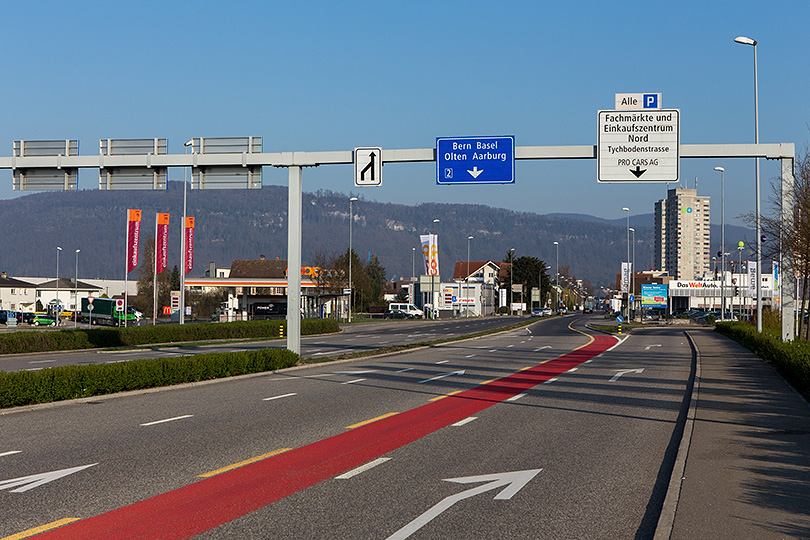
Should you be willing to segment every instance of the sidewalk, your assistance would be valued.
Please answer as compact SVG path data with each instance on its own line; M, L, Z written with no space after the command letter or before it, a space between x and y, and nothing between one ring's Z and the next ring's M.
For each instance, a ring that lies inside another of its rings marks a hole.
M698 349L699 359L696 383L697 408L671 538L677 540L714 539L761 539L810 538L810 407L766 363L737 343L710 330L688 329Z

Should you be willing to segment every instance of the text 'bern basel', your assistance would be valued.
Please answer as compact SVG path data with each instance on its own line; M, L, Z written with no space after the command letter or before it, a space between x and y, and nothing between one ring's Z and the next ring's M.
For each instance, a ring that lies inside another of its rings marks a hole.
M469 143L462 143L453 141L449 152L445 152L444 159L448 161L465 161L469 159L476 161L500 161L505 162L508 158L508 153L504 152L498 152L498 141L475 141L475 144ZM465 152L472 151L471 157Z

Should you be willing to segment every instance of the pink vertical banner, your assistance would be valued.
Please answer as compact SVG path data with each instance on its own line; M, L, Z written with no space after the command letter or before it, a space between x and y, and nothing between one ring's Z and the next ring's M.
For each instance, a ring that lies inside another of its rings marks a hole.
M186 240L185 247L186 251L184 259L184 274L188 274L193 268L193 254L194 232L194 217L186 217L185 224L185 235Z
M156 242L155 273L158 274L166 270L168 266L168 242L170 213L158 213L156 225Z
M131 272L137 267L138 261L139 242L141 219L141 215L142 211L138 209L128 209L128 216L127 239L127 273Z

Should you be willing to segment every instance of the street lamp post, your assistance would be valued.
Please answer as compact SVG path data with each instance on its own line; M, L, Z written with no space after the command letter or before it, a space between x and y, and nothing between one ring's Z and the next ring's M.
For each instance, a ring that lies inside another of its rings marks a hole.
M465 306L465 316L469 316L469 307L466 301L468 299L469 287L470 263L470 241L474 238L471 234L467 238L468 242L467 243L467 271L466 275Z
M409 297L410 303L415 303L414 283L415 273L415 247L412 247L412 271L411 276L409 281L410 285L409 292Z
M181 255L180 260L181 264L180 275L180 307L178 320L179 324L183 325L185 321L185 284L186 262L186 233L185 228L187 213L187 184L188 170L187 166L184 170L183 199L183 218L180 226L181 246ZM194 154L193 138L184 144L184 149L187 153L190 147L191 153ZM126 326L126 313L124 319Z
M513 270L514 252L514 248L510 248L510 285L508 295L508 303L509 315L512 316L512 300L513 278Z
M630 209L624 206L621 210L627 212L627 263L630 264L630 228L629 223ZM630 314L630 304L629 300L630 296L629 285L629 278L628 280L628 299L626 316L629 320ZM632 272L632 265L629 271Z
M559 271L559 243L560 242L556 241L553 243L556 247L556 258L555 281L555 312L559 311L559 278L560 280Z
M739 320L742 320L743 308L742 282L743 267L742 256L741 254L744 247L744 242L740 241L738 244L739 273L737 280L737 290L740 294Z
M762 264L761 255L761 243L760 200L760 170L758 158L755 158L755 175L756 207L755 211L756 227L756 286L757 332L762 333L762 304L761 281L761 268ZM753 39L743 36L738 36L734 41L740 44L753 46L754 55L754 103L755 125L755 143L759 144L758 92L757 53L757 41Z
M57 246L56 257L56 302L55 313L56 325L58 326L60 322L60 312L59 307L60 303L59 296L59 254L62 250L61 246Z
M352 313L353 286L352 281L352 237L353 215L353 202L357 201L358 197L352 197L349 199L350 205L349 234L348 272L349 284L349 297L348 322L351 323L352 319L351 315Z
M724 167L714 167L715 171L721 172L721 321L725 319L725 286L724 288L725 280L725 242L724 229L725 225L724 216Z
M632 247L631 269L635 270L634 269L635 263L635 229L631 227L632 228L627 229L632 233L632 241L633 249ZM634 270L631 274L631 285L630 289L633 295L632 309L633 315L635 311L635 298L634 275Z
M435 277L438 272L434 274L431 268L431 291L432 309L434 314L438 317L438 295L436 290ZM432 233L433 241L437 247L437 240L435 237L435 230L436 224L440 222L440 219L437 218L433 219ZM438 259L438 250L437 248L436 257ZM436 268L438 270L438 260L437 261ZM431 258L433 254L430 254Z
M80 253L80 249L75 249L76 259L75 275L74 290L74 308L73 312L74 318L74 329L77 325L77 313L80 304L78 296L78 254Z

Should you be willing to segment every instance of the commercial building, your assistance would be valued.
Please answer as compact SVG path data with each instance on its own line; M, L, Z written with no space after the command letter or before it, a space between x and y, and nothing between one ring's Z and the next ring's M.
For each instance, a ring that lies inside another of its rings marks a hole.
M710 197L697 196L697 189L676 188L668 190L667 198L655 203L655 232L654 261L655 269L665 271L669 276L681 280L692 280L701 279L709 273L711 257L710 218Z

